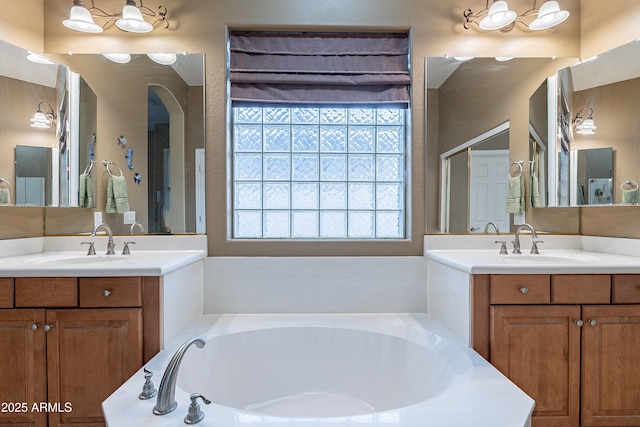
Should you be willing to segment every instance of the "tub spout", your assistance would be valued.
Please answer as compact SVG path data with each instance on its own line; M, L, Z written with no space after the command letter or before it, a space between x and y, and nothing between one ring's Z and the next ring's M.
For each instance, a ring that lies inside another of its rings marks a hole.
M156 405L152 412L157 415L164 415L173 411L177 406L175 399L175 390L177 377L180 365L183 357L188 348L193 344L200 348L205 347L205 341L199 338L193 338L181 345L171 359L165 371L158 390Z

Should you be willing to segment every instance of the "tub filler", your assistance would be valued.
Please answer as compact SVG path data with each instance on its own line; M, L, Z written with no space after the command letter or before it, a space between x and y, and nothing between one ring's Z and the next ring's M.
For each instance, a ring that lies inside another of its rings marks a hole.
M182 426L189 407L191 393L199 393L213 402L209 405L199 404L207 416L197 425L222 427L259 426L281 427L288 426L400 426L404 427L447 426L525 427L529 425L534 402L476 353L458 342L447 330L426 315L205 315L144 366L154 372L154 381L157 387L170 358L183 342L197 336L207 343L202 349L193 346L185 354L178 372L176 392L177 409L167 415L159 416L153 414L155 399L138 400L144 381L144 374L141 369L102 404L108 427L135 426Z

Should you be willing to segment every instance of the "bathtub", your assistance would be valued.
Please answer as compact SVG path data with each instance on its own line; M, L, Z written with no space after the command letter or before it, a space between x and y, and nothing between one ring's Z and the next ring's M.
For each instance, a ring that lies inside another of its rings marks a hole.
M452 334L426 315L389 314L385 315L205 315L149 362L145 367L155 373L153 382L158 385L168 361L181 343L197 335L207 343L203 349L191 347L184 356L177 381L176 398L179 408L163 417L151 414L156 400L142 401L137 398L144 382L144 375L140 370L102 404L108 427L135 426L181 426L188 407L190 393L200 393L212 401L210 405L200 404L206 415L200 426L234 427L263 426L278 427L291 426L396 426L400 427L449 426L525 427L530 425L533 401L472 350L459 343Z

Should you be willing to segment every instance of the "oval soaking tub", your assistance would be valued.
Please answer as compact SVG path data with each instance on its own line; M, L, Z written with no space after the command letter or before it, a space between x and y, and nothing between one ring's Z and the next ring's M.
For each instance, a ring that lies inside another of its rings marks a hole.
M185 356L178 380L178 386L186 390L196 390L214 402L237 409L284 417L342 417L398 409L426 400L444 391L452 382L455 376L471 372L470 358L458 348L434 334L425 332L418 342L380 333L353 329L301 326L272 328L211 337L201 351L190 351Z
M378 315L205 315L144 366L155 373L153 379L157 388L170 359L181 344L196 336L207 342L203 349L192 346L185 352L178 374L175 395L177 409L167 415L159 416L152 414L156 399L138 400L145 379L142 369L135 374L103 403L103 411L109 427L140 426L181 426L188 411L191 393L201 394L213 402L209 405L199 404L206 416L199 427L322 427L387 427L391 425L406 427L423 427L427 425L442 427L529 427L533 401L475 352L462 344L444 327L424 314L382 314Z

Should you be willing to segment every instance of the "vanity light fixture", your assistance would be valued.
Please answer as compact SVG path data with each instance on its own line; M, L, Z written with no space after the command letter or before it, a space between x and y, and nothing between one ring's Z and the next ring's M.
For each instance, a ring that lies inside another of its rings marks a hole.
M54 64L54 62L43 56L30 51L28 51L27 59L32 62L35 63L39 64L50 65Z
M148 53L147 56L153 61L161 65L171 65L175 63L177 59L177 55L174 53Z
M52 107L49 103L45 102L40 102L38 105L37 110L33 118L30 119L31 123L30 127L39 128L50 128L51 123L56 121L56 116ZM43 104L49 107L49 112L43 112L41 108Z
M73 0L73 5L71 9L69 19L63 20L63 25L72 30L89 33L100 33L109 22L114 22L117 27L127 32L144 33L152 31L156 23L163 22L166 30L169 26L169 22L166 17L167 13L166 7L162 6L158 6L158 11L154 11L144 5L142 0L139 0L139 7L135 0L125 0L125 4L121 12L117 13L109 13L95 6L94 0L91 0L91 7L87 9L82 0ZM94 17L105 19L105 23L101 26L94 22ZM144 19L145 16L156 19L150 23Z
M105 56L104 57L114 62L122 64L130 62L131 58L131 55L127 53L106 53L101 55Z
M470 9L465 10L463 14L465 20L463 24L465 29L469 29L471 23L478 25L482 30L499 30L503 32L511 31L515 26L516 22L522 24L530 30L536 31L551 28L565 21L569 16L569 12L565 10L561 10L558 2L553 0L546 0L538 10L537 5L537 0L533 1L532 8L519 15L515 12L509 9L506 1L502 0L494 1L489 7L489 0L487 0L485 8L475 13ZM528 22L529 18L535 16L532 21Z
M586 135L594 135L597 128L594 123L593 116L593 109L590 107L585 107L579 111L573 121L577 134ZM585 119L583 116L584 111L589 109L588 115Z

